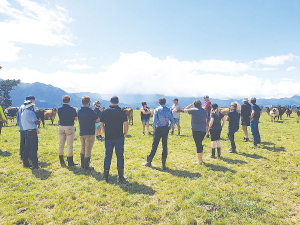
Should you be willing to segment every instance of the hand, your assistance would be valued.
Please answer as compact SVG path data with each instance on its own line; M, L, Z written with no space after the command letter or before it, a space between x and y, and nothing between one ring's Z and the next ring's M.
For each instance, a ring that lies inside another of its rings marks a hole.
M128 135L124 133L124 138Z
M37 134L40 134L40 132L41 131L37 130Z

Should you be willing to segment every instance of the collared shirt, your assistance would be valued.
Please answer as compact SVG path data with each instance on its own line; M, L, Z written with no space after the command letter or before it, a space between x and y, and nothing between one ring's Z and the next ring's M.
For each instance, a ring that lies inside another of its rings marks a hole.
M36 123L35 125L35 121L37 121L38 120L36 116L34 111L30 109L25 109L24 107L24 110L21 115L21 124L22 128L24 131L27 130L38 129Z
M62 106L58 108L58 113L59 119L58 124L64 126L73 126L74 124L74 117L77 117L77 113L75 108L72 107L68 104L63 104Z
M187 109L188 113L192 115L191 122L191 129L194 131L201 131L206 132L207 128L206 123L208 116L207 111L204 109L200 107L198 108L193 108Z
M19 126L19 130L21 131L25 131L24 130L22 126L21 120L21 116L24 111L25 110L24 105L21 105L19 108L17 115L17 125ZM34 108L33 107L32 111L35 112Z
M176 110L182 110L182 109L181 105L177 104L178 105L173 104L171 108L174 118L179 119L180 119L180 112L176 112Z
M100 122L104 122L105 134L105 139L108 140L115 140L124 138L123 127L123 123L127 121L127 116L125 111L118 106L109 106L109 107L105 109L102 113L100 120Z
M153 123L153 130L155 131L157 127L164 126L168 126L170 130L174 125L175 123L174 117L171 110L164 105L162 105L158 107L154 110ZM169 123L170 121L170 125Z
M253 115L254 120L259 120L260 116L260 113L261 109L255 104L251 106L251 114L253 110L254 112L254 117Z
M79 133L80 136L91 135L95 135L95 120L99 119L98 118L97 114L90 108L88 107L81 107L77 114L78 116L80 130Z
M239 115L236 111L236 109L233 110L228 113L228 117L230 118L229 122L228 129L233 131L234 132L238 131L239 127L240 113Z

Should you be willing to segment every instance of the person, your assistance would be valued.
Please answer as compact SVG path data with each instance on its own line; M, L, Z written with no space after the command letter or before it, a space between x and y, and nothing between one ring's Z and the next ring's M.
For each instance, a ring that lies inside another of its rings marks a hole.
M250 126L250 114L251 106L248 102L248 98L244 98L243 101L243 105L241 105L241 123L244 134L244 139L243 137L242 142L248 142L249 140L247 128L247 126Z
M209 96L207 95L205 95L204 98L205 103L204 103L202 108L206 110L208 115L208 123L210 119L211 106L211 103L209 99ZM207 138L209 138L209 131L207 131L206 139Z
M5 124L7 120L3 111L2 107L0 105L0 134L1 136L1 132L4 122ZM0 100L1 102L1 98L2 98L0 95Z
M163 149L162 154L162 169L165 170L166 168L166 161L168 153L167 143L169 130L174 126L175 122L173 114L171 110L165 106L166 102L166 100L164 97L160 97L158 102L160 106L155 109L153 119L153 139L152 148L150 153L147 157L147 162L142 165L151 167L151 163L156 153L160 139L162 139L162 145Z
M40 132L37 126L38 122L38 120L33 110L34 104L29 100L28 100L24 102L24 110L22 114L21 115L21 122L25 137L25 150L23 154L23 166L28 168L32 166L33 169L39 169L37 153L38 151L38 134L40 134ZM32 165L29 164L29 158L31 158Z
M102 177L108 183L108 179L111 162L113 152L113 148L115 148L115 153L117 157L117 166L119 178L119 182L123 184L126 180L126 177L124 177L124 140L127 134L129 125L127 119L126 112L118 106L119 102L119 98L117 96L113 96L110 100L110 106L103 111L100 121L100 126L105 136L105 150L104 169L104 173Z
M227 134L229 138L231 143L231 147L228 152L231 153L237 153L236 148L234 137L235 132L237 132L239 128L239 126L240 114L236 112L237 107L238 107L236 102L232 102L230 106L230 111L227 116L226 121L229 121L228 129L228 133Z
M259 131L258 127L259 121L260 116L262 113L261 109L256 104L256 98L251 98L250 103L251 101L252 106L251 107L251 117L250 126L251 132L253 136L253 145L256 146L261 143L261 140Z
M198 160L195 164L202 164L203 160L202 161L203 151L203 147L202 142L205 136L207 130L208 124L208 116L207 112L204 108L200 108L202 104L200 100L196 99L193 103L184 108L184 112L192 115L191 120L191 127L194 141L196 145L197 152L197 156ZM190 107L195 106L192 108Z
M147 106L147 103L146 102L142 102L142 108L140 108L141 114L141 119L143 127L142 130L143 137L145 134L145 127L147 127L148 134L151 135L152 135L150 131L149 125L149 121L151 113L151 112Z
M212 110L211 114L210 119L208 130L210 132L211 136L211 141L212 153L210 157L213 158L215 158L215 148L217 144L217 155L220 159L221 154L220 137L221 131L225 124L225 119L223 115L218 109L218 105L216 104L212 104ZM221 126L221 122L222 120L222 124Z
M73 158L73 146L75 135L76 129L74 125L74 120L78 121L76 109L72 107L69 105L70 101L70 96L65 94L62 98L62 106L58 108L58 113L59 119L58 123L59 127L58 126L59 140L59 146L58 151L60 163L63 167L65 165L64 158L64 148L66 140L67 140L67 148L68 154L67 158L68 166L71 166L78 165L78 163L74 163Z
M177 124L178 132L178 137L180 134L180 112L183 112L181 105L178 104L178 98L175 98L173 101L174 103L171 108L174 118L176 126ZM171 134L172 136L174 133L175 126L173 126Z
M23 156L25 149L25 132L22 126L21 120L21 116L24 110L25 110L24 105L21 105L18 111L17 116L17 125L19 126L20 138L20 149L19 151L20 159L23 160ZM25 101L31 101L34 105L35 103L35 97L31 95L32 96L27 96ZM34 111L34 107L32 110ZM29 156L30 158L30 153Z
M99 119L101 118L101 115L103 111L104 110L100 107L101 105L100 101L96 101L92 104L95 106L94 110L96 113ZM101 141L103 137L101 135L100 123L95 123L96 137L98 141Z
M81 109L78 110L77 115L79 122L79 128L80 128L79 132L81 144L81 167L82 169L83 167L86 172L90 171L94 169L93 167L90 167L90 163L91 153L94 143L95 139L95 123L99 123L101 121L100 120L97 115L90 107L90 97L88 96L83 96L82 99L82 105Z

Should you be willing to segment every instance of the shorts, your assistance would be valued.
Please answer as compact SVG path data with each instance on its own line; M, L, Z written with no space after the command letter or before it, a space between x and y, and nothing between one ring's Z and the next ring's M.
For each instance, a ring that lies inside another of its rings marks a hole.
M95 123L95 129L97 129L100 125L100 123Z
M175 124L179 126L180 124L180 118L174 118L175 122Z
M220 140L220 138L221 130L210 130L211 137L211 141L216 141Z
M142 122L149 122L149 119L141 119Z
M250 126L250 119L248 119L242 118L241 121L241 125L244 126Z

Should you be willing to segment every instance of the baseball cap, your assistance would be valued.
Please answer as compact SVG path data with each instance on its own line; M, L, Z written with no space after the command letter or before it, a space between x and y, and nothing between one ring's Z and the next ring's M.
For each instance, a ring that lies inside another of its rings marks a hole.
M207 95L205 95L204 98L209 98L209 96Z
M31 95L32 96L28 96L27 95L26 100L35 100L35 97Z
M110 102L114 104L118 104L119 102L119 100L117 96L113 96L112 98L111 96Z
M244 102L248 102L248 98L244 98L243 101Z

